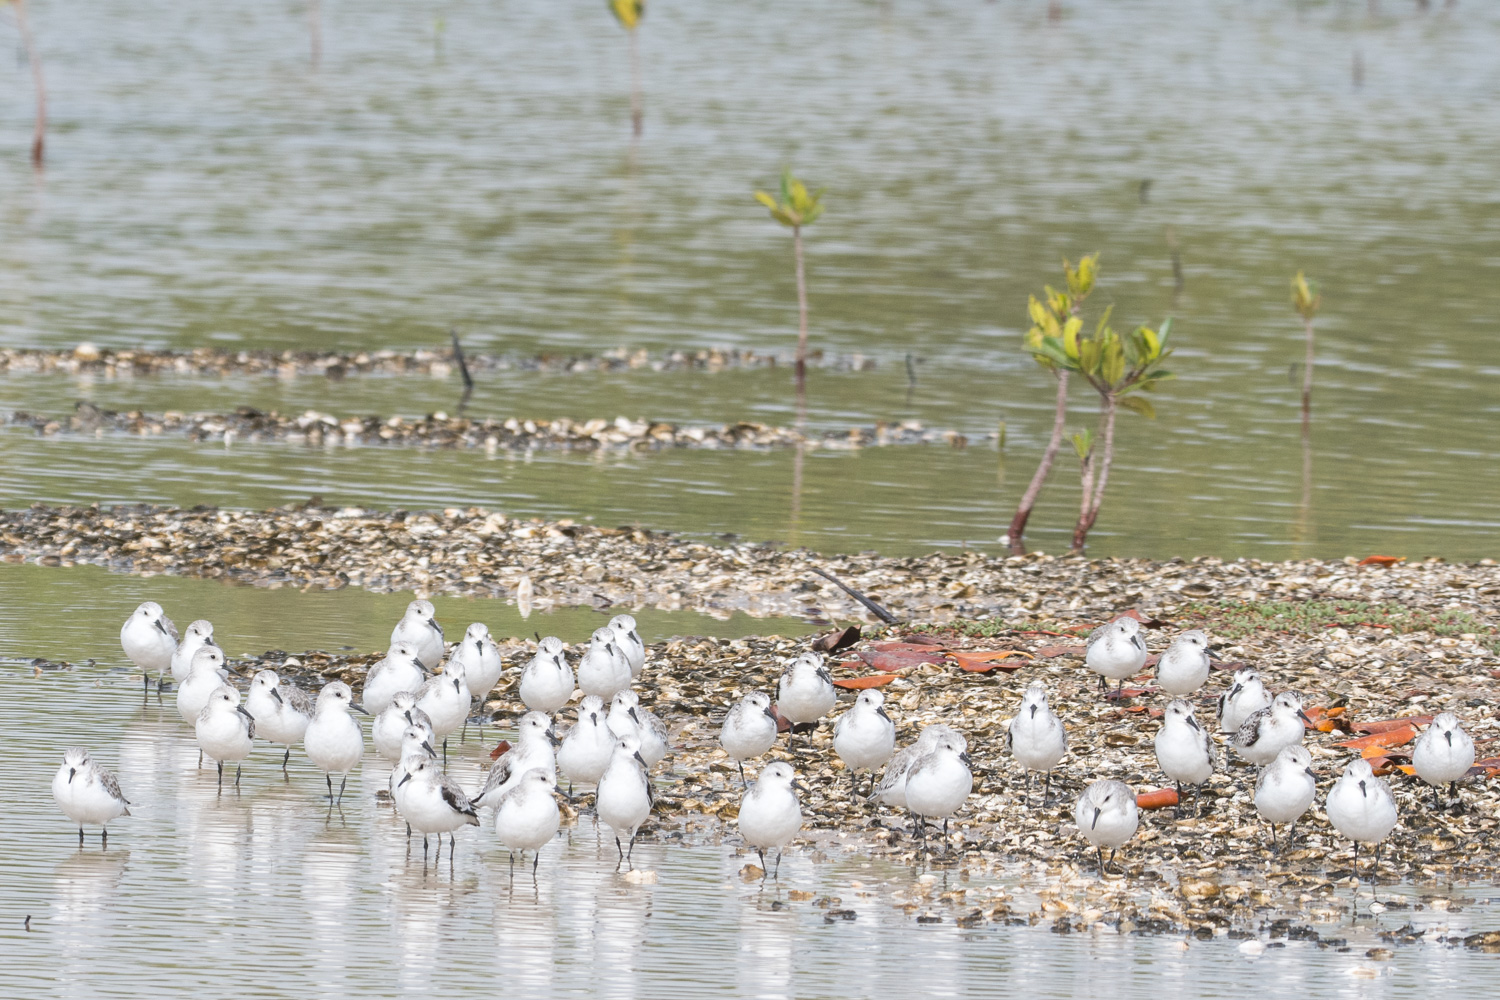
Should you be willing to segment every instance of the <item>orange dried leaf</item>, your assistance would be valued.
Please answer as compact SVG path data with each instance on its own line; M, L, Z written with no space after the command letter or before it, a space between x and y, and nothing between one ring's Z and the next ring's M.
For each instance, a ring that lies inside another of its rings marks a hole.
M1408 726L1403 728L1392 729L1338 743L1337 746L1363 751L1372 747L1389 748L1403 745L1416 737L1418 731L1413 727Z
M1381 720L1369 722L1357 723L1351 726L1352 731L1368 734L1376 734L1411 727L1430 724L1434 717L1430 715L1421 715L1388 720Z
M1017 670L1024 666L1024 662L1007 663L1001 662L1012 657L1032 658L1032 654L1013 650L986 652L966 652L962 653L952 652L948 654L963 670L977 672L984 672L998 668L1007 671Z
M511 749L511 744L507 741L502 740L490 754L490 759L496 760Z
M1178 795L1175 789L1168 788L1148 792L1144 792L1137 795L1137 803L1138 809L1147 810L1178 806Z
M865 689L884 685L895 680L897 675L889 673L867 675L858 677L837 679L833 682L835 686L847 689Z
M1401 562L1405 562L1405 557L1398 557L1386 555L1371 555L1359 561L1357 565L1364 566L1375 565L1385 567L1389 567Z

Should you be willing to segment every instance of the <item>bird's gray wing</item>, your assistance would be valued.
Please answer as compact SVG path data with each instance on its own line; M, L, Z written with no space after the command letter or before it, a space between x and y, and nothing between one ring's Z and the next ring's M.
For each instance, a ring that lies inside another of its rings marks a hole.
M130 804L121 791L116 775L106 768L99 767L97 771L98 780L101 786L111 797L127 805Z

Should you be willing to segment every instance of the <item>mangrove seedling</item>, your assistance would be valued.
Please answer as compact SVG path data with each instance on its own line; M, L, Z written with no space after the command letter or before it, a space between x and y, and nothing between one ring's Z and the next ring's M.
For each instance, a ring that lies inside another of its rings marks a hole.
M43 166L46 125L46 91L42 65L29 24L25 0L0 0L0 7L8 3L14 8L16 25L33 76L36 105L31 156L34 168L39 169Z
M1305 355L1302 391L1302 426L1304 434L1310 429L1310 403L1315 355L1314 332L1314 320L1321 302L1321 294L1316 283L1307 280L1300 270L1291 281L1292 304L1303 320L1305 329Z
M640 137L643 127L643 102L641 89L637 32L637 28L644 14L645 0L608 0L610 8L617 20L627 31L629 38L631 74L631 108L633 136Z
M1019 504L1008 531L1009 544L1014 553L1024 552L1023 537L1029 517L1049 474L1062 440L1065 426L1070 367L1059 365L1038 348L1044 338L1051 337L1062 343L1070 336L1076 338L1082 322L1079 316L1082 305L1092 290L1097 276L1098 252L1081 258L1076 268L1066 258L1063 263L1067 291L1061 292L1044 285L1045 303L1031 295L1028 305L1032 325L1026 336L1026 347L1036 362L1055 376L1057 387L1054 420L1051 435L1041 460Z
M768 192L756 190L755 198L767 208L774 219L793 231L795 272L799 311L799 334L795 362L795 372L800 421L805 404L806 362L808 334L808 310L802 237L801 230L819 219L824 209L821 198L824 189L809 192L805 184L794 176L789 168L782 172L779 199Z

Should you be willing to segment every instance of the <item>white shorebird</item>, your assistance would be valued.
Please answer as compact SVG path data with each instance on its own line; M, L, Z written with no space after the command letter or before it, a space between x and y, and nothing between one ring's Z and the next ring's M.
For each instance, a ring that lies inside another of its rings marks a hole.
M1277 695L1269 708L1260 710L1249 717L1229 740L1232 747L1245 759L1258 766L1269 764L1284 747L1301 743L1310 721L1302 709L1300 697L1294 692L1287 691Z
M191 724L195 722L212 695L226 680L225 660L221 649L216 646L202 646L194 655L192 670L178 686L176 694L176 705L183 722Z
M435 616L435 609L431 602L424 600L415 600L410 602L403 616L392 631L390 642L392 646L402 643L410 644L416 657L428 668L434 667L443 661L446 650L443 631Z
M851 791L853 798L858 799L858 772L862 770L873 771L887 763L893 754L896 736L896 727L884 707L884 694L877 689L863 690L857 697L853 706L836 720L834 729L833 748L851 774Z
M479 726L482 739L483 713L484 704L503 673L504 663L498 647L491 637L487 626L477 622L469 625L461 642L456 645L449 659L450 666L455 660L462 665L465 679L471 695L476 702L480 712ZM444 673L449 672L449 668L445 667Z
M906 747L896 753L887 764L872 796L878 801L898 809L908 808L906 793L906 783L909 770L916 761L934 750L941 740L955 740L963 750L967 751L967 741L961 734L944 724L930 724L922 730L916 743Z
M1272 762L1261 770L1255 785L1254 803L1259 814L1267 821L1271 828L1273 850L1277 848L1275 828L1277 823L1291 823L1286 840L1290 844L1294 834L1296 821L1310 808L1316 796L1316 778L1311 768L1312 760L1310 752L1298 743L1283 748Z
M1434 787L1434 805L1441 809L1439 786L1449 783L1451 795L1458 797L1457 782L1465 777L1476 760L1474 741L1463 729L1456 715L1445 712L1436 716L1431 724L1415 741L1412 757L1412 764L1417 776Z
M1157 686L1163 691L1176 697L1185 697L1194 693L1206 683L1210 673L1209 638L1203 630L1193 629L1180 634L1161 656L1156 666Z
M399 811L409 827L423 834L424 864L425 869L429 834L437 834L436 861L441 855L441 835L448 832L450 839L450 865L455 845L453 833L465 825L480 825L475 808L461 788L445 773L435 760L422 753L415 753L404 759L402 763L405 773L398 784L402 794L395 800Z
M1123 616L1095 629L1087 639L1085 661L1090 669L1099 674L1101 688L1107 687L1106 679L1117 680L1117 696L1123 689L1123 680L1141 670L1148 655L1146 644L1142 635L1140 622L1130 616Z
M1164 708L1162 724L1154 740L1154 745L1158 766L1177 785L1178 801L1176 813L1180 815L1183 782L1195 787L1195 813L1200 804L1201 786L1212 777L1216 756L1213 740L1197 721L1193 706L1184 699L1175 699Z
M539 640L537 652L523 669L519 686L519 697L529 710L541 711L549 715L555 714L570 700L575 688L575 679L573 671L567 660L562 641L553 635Z
M632 680L630 665L625 653L618 645L616 630L606 626L598 629L593 633L589 647L580 660L577 672L578 685L585 695L596 695L607 701L620 691L628 688Z
M1105 859L1101 849L1109 846L1112 860L1115 850L1132 838L1138 828L1139 816L1135 794L1129 786L1118 780L1101 779L1090 784L1079 797L1075 809L1075 822L1084 838L1095 848L1098 855L1100 877L1105 875Z
M405 793L404 780L408 773L408 761L415 757L422 757L436 761L436 752L431 743L430 728L425 729L413 723L404 729L401 740L401 755L393 766L388 776L387 789L389 797L399 813L403 815L402 802ZM407 840L411 835L411 825L407 823Z
M945 854L948 849L948 821L969 797L973 784L969 757L963 745L950 737L939 740L931 752L920 757L912 764L906 775L905 794L907 807L913 815L918 833L925 845L925 826L929 820L942 819Z
M815 727L819 720L831 710L837 701L837 691L820 654L807 652L802 654L785 669L778 681L776 712L789 723L788 744L790 748L797 725L809 725Z
M518 721L517 743L494 762L487 773L485 782L478 794L470 797L476 808L492 805L513 786L515 781L528 771L541 770L555 776L557 763L556 752L557 741L551 720L541 712L528 712Z
M1218 699L1218 713L1220 733L1237 733L1246 720L1257 711L1270 707L1272 699L1259 674L1253 668L1245 667L1236 671L1229 687Z
M123 652L143 673L143 693L149 692L150 676L154 672L160 679L169 668L178 642L178 630L156 602L141 603L122 625L120 639Z
M416 692L426 680L426 665L418 658L415 646L404 641L392 644L385 656L368 669L361 693L361 704L370 712L378 714L388 707L396 693L402 691Z
M214 691L196 721L195 733L201 752L216 762L218 770L218 787L222 793L223 766L226 761L236 762L235 788L239 787L241 769L240 764L252 751L255 726L253 717L241 703L239 692L225 683Z
M598 696L590 695L583 698L579 707L577 720L564 737L556 755L558 768L569 781L569 798L571 799L572 783L597 784L611 761L617 738L608 728L603 701Z
M424 731L427 740L435 743L436 737L426 713L416 707L416 698L414 692L398 692L387 707L375 717L372 726L372 741L377 752L384 759L397 763L405 756L402 746L405 731L410 725Z
M102 825L101 844L107 846L107 823L120 816L129 816L128 803L113 772L94 761L86 749L74 747L65 752L62 764L52 782L52 793L63 813L72 821L79 824L79 847L84 845L84 824Z
M527 770L495 803L494 827L497 837L510 853L512 876L514 868L514 852L521 851L524 864L524 852L530 850L534 852L533 875L535 880L540 849L556 835L560 825L560 815L555 795L556 778L552 772L545 770Z
M353 711L367 714L362 707L354 703L352 689L343 681L334 681L325 685L318 694L315 714L304 735L304 750L313 763L325 772L331 806L340 806L348 774L361 760L364 748L362 728L349 713ZM333 773L341 774L341 783L335 800L331 780Z
M745 760L761 756L774 746L779 732L776 716L772 711L770 698L762 692L754 691L743 696L727 713L720 734L721 746L739 767L743 785L748 787L742 765Z
M314 703L310 695L292 682L283 680L274 669L261 669L253 678L245 701L247 709L256 722L256 736L271 743L286 746L282 769L286 772L291 747L302 741L312 719Z
M435 735L443 744L443 759L446 767L447 755L447 738L467 720L472 703L461 662L448 664L450 671L429 679L416 691L416 706L427 714Z
M179 683L185 680L191 671L192 659L197 650L205 645L216 645L213 638L213 624L207 620L195 620L183 631L179 642L171 657L169 668L174 682Z
M632 679L638 679L643 670L646 656L646 647L637 630L636 620L630 614L621 614L613 617L608 624L616 633L618 646L624 654L630 666Z
M1358 843L1374 844L1374 878L1378 879L1380 845L1398 823L1398 810L1393 796L1385 782L1375 776L1367 759L1356 759L1346 766L1343 773L1327 794L1325 808L1329 821L1341 835L1354 841L1353 873L1358 881Z
M669 750L667 726L654 713L640 705L639 697L634 691L626 690L617 693L612 699L607 719L608 728L616 736L630 734L635 736L640 744L639 753L649 769L664 759Z
M596 786L596 814L611 828L619 853L618 868L621 861L630 865L634 842L640 826L648 818L654 802L654 795L645 763L638 752L638 742L634 736L626 735L617 739L610 762ZM629 849L621 846L621 834L627 837Z
M805 790L796 779L796 773L788 763L778 761L769 764L761 770L755 783L747 788L740 803L737 822L743 841L758 852L764 879L766 868L765 850L775 848L778 853L772 877L779 880L779 866L784 846L801 830L803 819L796 791Z
M1050 774L1066 753L1067 747L1065 727L1059 718L1050 708L1046 686L1042 681L1033 681L1024 693L1020 710L1010 724L1007 734L1007 747L1024 769L1025 777L1025 797L1028 807L1030 771L1037 770L1045 772L1043 807L1050 797Z

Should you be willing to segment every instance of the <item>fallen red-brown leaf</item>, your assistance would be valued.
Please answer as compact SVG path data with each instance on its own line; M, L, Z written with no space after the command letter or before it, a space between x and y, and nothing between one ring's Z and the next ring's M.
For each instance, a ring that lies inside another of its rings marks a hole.
M1137 805L1140 810L1151 810L1177 806L1179 801L1177 791L1172 788L1168 788L1139 793L1137 797Z
M896 674L875 674L849 678L841 678L832 682L837 687L848 689L865 689L884 685L895 680Z

